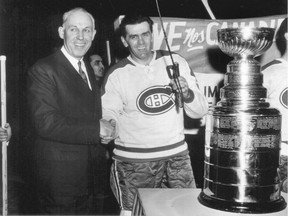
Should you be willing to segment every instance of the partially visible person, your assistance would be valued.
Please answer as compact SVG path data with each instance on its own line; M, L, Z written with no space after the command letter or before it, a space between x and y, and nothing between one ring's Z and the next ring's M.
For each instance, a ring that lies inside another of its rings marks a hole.
M9 142L11 138L12 134L12 130L10 125L11 124L7 123L4 125L4 129L3 127L0 127L0 142Z
M281 190L287 193L288 187L287 183L288 155L288 69L287 42L288 38L287 27L287 18L285 18L281 24L276 34L276 44L281 54L281 57L274 60L266 65L262 68L262 72L264 77L263 85L267 90L267 100L270 104L270 107L277 108L280 112L282 116L281 135L281 140L280 163L280 174L282 182L282 186Z
M90 64L93 69L95 76L97 82L100 88L101 88L102 83L105 75L105 66L103 60L101 56L97 54L91 54L89 58ZM106 157L108 161L107 165L108 173L112 162L112 154L114 146L114 142L110 140L104 141L106 140L102 139L102 142L107 144L108 142L107 148ZM106 197L111 197L109 201L110 208L113 208L113 206L117 206L117 204L109 186L108 184L107 186L106 193ZM109 181L109 176L107 176L108 178L108 183Z
M30 169L34 171L36 195L36 214L69 215L77 215L102 214L103 198L106 180L106 164L105 147L99 143L101 138L113 137L114 128L109 122L102 119L102 113L100 91L96 83L96 79L90 64L82 60L84 56L90 47L96 33L94 19L91 14L82 8L75 8L63 14L63 25L58 28L59 37L63 40L63 46L53 54L36 62L30 69L28 73L28 101L34 128L35 142L31 149L33 165Z
M90 64L93 69L95 76L95 77L97 81L101 81L104 76L105 71L105 67L101 56L96 54L94 54L90 56Z
M190 118L201 118L208 112L208 104L205 97L199 90L197 81L186 60L176 53L171 54L179 67L180 76L177 84L171 76L172 63L168 52L163 50L153 50L153 22L149 17L138 15L126 15L120 24L121 38L123 45L129 49L130 55L110 68L104 81L102 98L103 118L114 123L118 135L115 140L114 161L111 170L111 185L112 189L121 209L121 215L131 215L133 203L137 188L158 188L162 187L177 188L189 188L196 187L187 146L184 135L184 110ZM176 97L181 91L183 95L183 108L178 103Z

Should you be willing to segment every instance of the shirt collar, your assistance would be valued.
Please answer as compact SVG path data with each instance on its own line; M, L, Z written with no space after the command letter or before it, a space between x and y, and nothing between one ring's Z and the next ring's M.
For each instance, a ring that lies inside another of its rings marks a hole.
M127 58L129 60L134 64L140 67L142 67L151 66L154 61L155 61L156 57L156 53L157 52L153 51L153 56L150 62L146 65L141 64L137 62L134 60L133 59L130 54Z
M78 64L79 60L73 57L68 53L64 46L62 46L61 50L62 52L69 61L78 72ZM83 56L80 60L81 61L81 65L84 65L83 58Z

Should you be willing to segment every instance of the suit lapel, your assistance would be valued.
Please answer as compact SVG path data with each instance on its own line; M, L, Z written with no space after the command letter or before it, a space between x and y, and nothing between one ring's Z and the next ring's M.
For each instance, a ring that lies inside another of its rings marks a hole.
M90 64L84 59L85 66L87 71L92 90L90 90L88 85L83 81L81 77L69 61L60 50L59 50L57 54L55 56L57 60L59 65L61 65L61 72L65 78L66 81L74 85L76 89L83 92L83 95L87 95L87 100L93 100L94 104L94 110L98 112L94 114L98 116L97 119L102 117L101 99L100 88L99 88L92 68Z
M73 66L70 62L65 56L60 49L56 53L56 58L58 59L59 63L59 64L63 66L63 71L65 74L68 83L69 82L75 83L75 84L79 90L87 91L87 93L91 94L91 91L87 83L85 83L81 77L78 72ZM87 68L87 65L85 61L85 66L87 70L92 90L92 92L95 87L93 83L92 85L91 71L89 72L90 69ZM92 75L94 75L93 73ZM79 88L80 87L82 88Z

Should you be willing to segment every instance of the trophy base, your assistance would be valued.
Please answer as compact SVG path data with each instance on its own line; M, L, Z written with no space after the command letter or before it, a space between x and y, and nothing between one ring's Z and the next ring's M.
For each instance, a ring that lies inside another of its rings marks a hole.
M198 201L205 206L215 209L232 212L241 213L268 213L277 212L282 210L286 208L287 205L283 197L277 200L268 202L247 203L239 203L235 202L216 199L207 195L204 193L202 191L198 197Z

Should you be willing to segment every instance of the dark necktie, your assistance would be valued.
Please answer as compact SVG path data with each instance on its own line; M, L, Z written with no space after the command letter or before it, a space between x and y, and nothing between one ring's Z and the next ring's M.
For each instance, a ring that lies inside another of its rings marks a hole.
M87 78L85 73L84 72L81 67L81 61L78 62L79 69L79 73L82 78L87 85L88 83Z

